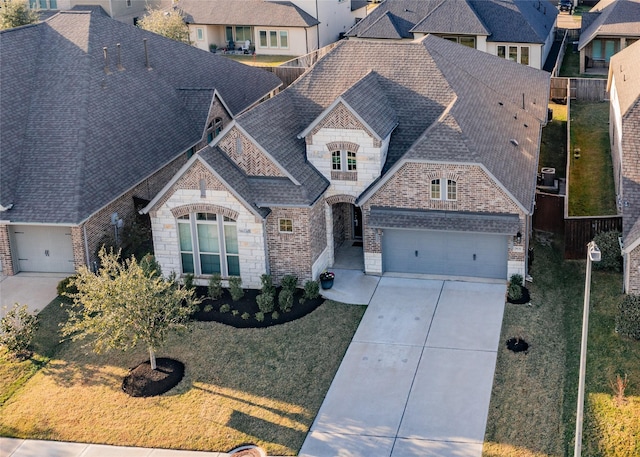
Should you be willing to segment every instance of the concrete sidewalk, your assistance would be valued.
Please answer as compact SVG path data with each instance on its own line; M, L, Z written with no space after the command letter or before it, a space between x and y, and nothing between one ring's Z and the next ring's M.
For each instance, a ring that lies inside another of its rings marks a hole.
M370 457L481 456L504 307L505 284L381 277L371 301L300 452L303 457L330 457L341 455L352 457Z

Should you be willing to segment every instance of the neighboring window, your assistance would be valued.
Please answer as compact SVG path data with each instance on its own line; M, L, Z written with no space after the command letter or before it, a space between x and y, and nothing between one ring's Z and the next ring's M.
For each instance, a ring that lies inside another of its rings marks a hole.
M456 181L449 179L447 181L447 200L456 200L457 198L457 185Z
M267 32L265 31L259 31L259 45L264 48L268 47L267 36Z
M288 48L288 31L280 31L280 47L283 48Z
M197 40L201 41L204 40L204 33L203 28L196 28L196 34Z
M356 158L356 154L355 152L347 151L346 156L347 154L347 170L350 171L356 171L357 169Z
M437 199L437 200L441 199L440 180L441 179L435 179L431 180L431 199Z
M225 277L240 275L238 246L236 222L229 218L220 214L204 213L192 213L177 218L182 269L182 273L187 273L209 275L218 273Z
M529 65L529 47L524 46L520 48L520 54L521 52L520 59L520 63L524 65Z
M126 5L127 7L131 7L132 5L132 1L130 0L126 0Z
M342 169L341 166L341 151L332 151L332 170L339 171Z
M51 0L49 1L50 9L57 9L57 0Z
M227 26L225 29L225 33L226 39L227 42L234 41L233 36L233 29L231 26Z
M509 60L514 61L512 62L517 62L518 47L516 46L509 46Z
M47 9L47 4L46 0L39 0L39 5L40 9Z
M476 49L476 44L475 37L460 37L459 42L462 45L472 48Z
M278 39L277 32L275 31L270 31L269 34L269 47L273 48L277 48L278 46Z
M601 60L602 58L602 51L601 40L595 38L592 42L592 59L595 60Z
M251 27L249 26L236 26L235 29L235 41L239 43L243 43L248 40L252 41Z
M616 49L616 44L617 42L613 40L606 40L605 45L605 62L609 62L611 57L617 52Z
M506 58L506 47L504 46L498 46L497 49L497 53L498 57L505 58Z
M288 40L288 31L260 30L258 34L259 36L259 46L263 48L281 48L285 49L289 47Z
M293 232L293 228L292 219L280 219L279 222L279 231L282 232L289 233Z

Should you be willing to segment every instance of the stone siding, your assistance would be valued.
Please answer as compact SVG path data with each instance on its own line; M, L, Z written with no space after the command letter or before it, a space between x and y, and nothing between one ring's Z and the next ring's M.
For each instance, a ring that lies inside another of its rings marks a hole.
M633 294L640 295L640 246L639 246L629 253L627 265L628 272L629 278L629 286L626 292L629 294Z
M0 259L2 270L3 275L13 275L14 273L11 251L10 244L9 230L8 225L2 224L0 227Z
M272 176L281 177L285 176L281 169L262 151L248 138L241 133L239 129L234 127L220 141L218 145L247 175L254 176ZM242 151L237 152L237 143L239 137L242 145Z

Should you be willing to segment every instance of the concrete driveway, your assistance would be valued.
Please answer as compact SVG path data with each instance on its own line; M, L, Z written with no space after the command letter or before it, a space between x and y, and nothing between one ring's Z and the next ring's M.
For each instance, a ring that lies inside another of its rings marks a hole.
M300 452L300 457L339 457L481 456L503 314L506 286L502 284L382 277Z
M50 303L53 299L57 297L57 286L58 282L66 277L64 274L40 273L20 273L13 276L0 275L0 317L3 317L7 311L11 309L16 302L22 305L27 305L30 311L40 311Z

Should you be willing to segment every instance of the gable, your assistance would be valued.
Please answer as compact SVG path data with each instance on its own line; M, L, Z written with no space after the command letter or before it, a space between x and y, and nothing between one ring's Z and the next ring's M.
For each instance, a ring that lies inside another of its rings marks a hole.
M376 137L361 121L357 119L355 115L340 101L335 107L320 120L310 133L306 137L308 142L312 140L310 139L323 128L342 130L362 130L369 136L375 139Z
M229 158L249 176L263 176L284 177L286 176L273 160L262 151L245 135L238 128L233 126L216 145L226 153Z

